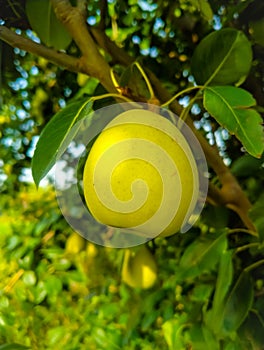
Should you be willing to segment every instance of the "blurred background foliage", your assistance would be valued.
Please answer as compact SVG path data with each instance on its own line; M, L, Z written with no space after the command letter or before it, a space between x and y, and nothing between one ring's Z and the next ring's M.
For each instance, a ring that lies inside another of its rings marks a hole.
M1 93L0 102L0 249L1 253L0 272L0 344L20 344L32 349L89 349L108 350L123 349L132 350L165 349L174 350L189 349L262 350L264 342L264 320L263 249L264 233L263 160L246 155L238 140L233 138L196 104L191 111L192 118L197 121L197 126L225 160L254 205L251 216L259 232L259 236L242 230L238 216L226 208L206 205L198 222L188 233L164 239L156 239L148 244L158 266L157 281L151 289L130 288L121 280L121 273L124 250L98 247L76 237L60 213L52 186L52 173L42 182L38 192L32 182L30 166L35 146L41 131L54 114L74 99L100 94L105 90L96 79L62 69L39 57L9 46L0 40ZM103 26L108 36L133 57L153 71L170 92L174 94L191 85L194 79L190 71L190 61L196 44L209 32L225 27L241 29L252 43L253 61L250 73L242 86L256 97L259 112L263 113L264 45L263 39L264 3L258 0L206 1L187 0L167 1L135 0L123 1L89 1L87 24L93 28ZM27 17L25 0L0 0L0 23L35 41L40 42ZM72 41L66 51L78 57L79 50ZM119 72L123 68L106 55L109 64ZM184 105L189 101L186 96L179 101ZM218 178L212 173L212 181L217 184ZM19 349L19 345L13 345L12 349ZM104 104L98 101L98 108Z

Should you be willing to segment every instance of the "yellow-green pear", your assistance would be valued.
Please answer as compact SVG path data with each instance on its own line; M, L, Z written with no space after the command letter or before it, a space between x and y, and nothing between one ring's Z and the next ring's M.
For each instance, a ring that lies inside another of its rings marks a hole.
M80 235L76 232L73 232L67 239L65 248L66 252L72 254L76 254L83 250L85 248L86 240Z
M193 211L197 201L199 192L198 173L196 162L187 141L181 131L167 119L151 111L136 109L122 113L112 120L97 138L92 147L85 164L83 176L83 183L85 200L90 212L96 220L108 226L132 229L137 232L147 237L168 236L178 232L188 221Z
M154 257L146 246L141 246L136 252L131 249L126 249L125 251L123 264L122 269L122 280L128 285L133 288L137 288L148 289L152 287L155 283L157 279L157 266Z

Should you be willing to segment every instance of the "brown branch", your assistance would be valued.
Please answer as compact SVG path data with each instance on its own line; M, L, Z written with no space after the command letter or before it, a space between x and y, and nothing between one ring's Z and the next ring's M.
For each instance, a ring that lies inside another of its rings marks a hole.
M81 51L83 56L80 58L81 70L98 79L109 92L116 92L116 90L111 79L110 72L110 68L104 57L100 53L94 41L87 28L86 17L84 13L83 1L79 1L77 7L72 6L69 0L51 0L56 15L71 35L73 39Z
M85 16L86 16L87 12L87 1L85 0L77 0L77 7L82 15Z
M0 39L2 40L11 46L26 51L35 55L40 56L45 58L51 62L66 69L70 71L76 72L80 72L80 66L79 59L57 51L53 49L37 43L29 39L17 34L11 30L4 26L0 26Z
M107 11L107 7L108 5L107 0L101 0L100 3L100 22L98 27L102 30L106 29L105 28L106 22L106 18L108 13Z
M119 47L106 35L104 31L97 27L91 27L90 30L91 33L99 47L100 47L111 56L114 60L122 65L126 66L134 62L134 58L127 54L123 49Z

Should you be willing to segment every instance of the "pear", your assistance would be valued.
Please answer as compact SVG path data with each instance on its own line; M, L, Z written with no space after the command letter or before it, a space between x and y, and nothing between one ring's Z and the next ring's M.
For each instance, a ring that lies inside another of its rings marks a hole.
M72 254L76 254L83 250L85 248L86 240L80 235L76 232L73 232L67 239L65 248L66 252Z
M157 279L157 266L154 257L146 246L141 246L136 252L131 249L126 249L124 255L122 270L122 280L129 286L133 288L137 288L148 289L152 287L155 283Z
M167 119L151 111L137 109L124 112L117 116L105 127L92 146L84 167L83 178L84 195L87 206L93 217L99 222L109 226L130 229L147 237L168 236L176 233L187 223L195 207L199 193L199 177L196 162L188 143L181 131Z

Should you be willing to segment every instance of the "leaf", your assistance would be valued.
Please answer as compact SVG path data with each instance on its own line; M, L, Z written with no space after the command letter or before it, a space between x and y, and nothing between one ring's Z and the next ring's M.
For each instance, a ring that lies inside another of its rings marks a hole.
M217 238L213 237L208 238L205 240L197 240L192 243L185 251L180 261L178 275L182 278L188 278L197 276L203 272L207 270L208 271L213 269L218 262L222 254L225 250L227 245L226 236L223 232Z
M232 28L226 28L211 33L202 40L196 48L191 63L191 69L197 83L200 84L210 83L210 85L228 85L243 81L249 72L252 62L252 54L251 45L244 33Z
M219 350L220 346L218 341L215 337L213 333L207 328L203 326L202 325L202 328L200 323L195 323L190 329L189 334L192 347L192 349L199 350L203 350L210 349Z
M65 150L74 136L74 134L70 135L72 128L75 123L88 115L92 111L93 102L89 100L85 102L82 100L70 104L56 114L45 127L42 132L36 147L32 161L32 172L33 178L37 186L38 186L41 179L48 173L55 163L59 152L62 152L62 147ZM65 141L67 137L67 143Z
M56 347L56 346L65 336L65 330L63 326L58 326L53 328L52 328L47 331L47 337L49 346L51 346Z
M246 346L244 348L246 349L259 350L263 348L264 340L264 331L263 333L264 326L264 322L261 316L260 315L259 311L255 310L252 310L249 315L238 330L238 333L241 339Z
M252 208L251 208L249 212L249 216L252 220L259 234L260 241L263 242L264 242L264 219L263 215L264 211L264 194L262 194L258 199L256 203L255 202Z
M250 34L251 34L253 38L256 43L262 46L264 46L264 39L263 35L264 29L264 18L261 19L257 21L254 21L249 23L250 27Z
M214 227L216 229L220 229L228 226L229 214L228 210L227 208L222 206L223 207L207 206L203 211L203 220L206 225L210 227Z
M40 38L42 42L49 46L53 47L58 50L62 50L67 48L67 46L71 43L72 39L70 35L62 24L57 18L54 11L50 0L26 0L26 13L30 24L32 28Z
M226 251L222 254L219 265L215 291L213 299L212 308L206 312L205 317L206 323L211 330L217 335L221 330L222 324L222 319L223 309L227 294L233 279L232 253L233 251Z
M263 153L261 158L257 159L248 154L243 155L245 156L240 157L233 162L231 167L231 171L235 176L240 177L245 177L252 176L252 174L256 174L258 172L262 171L262 165L264 161L264 153Z
M218 305L214 299L213 304L213 308L205 313L205 322L207 326L214 332L214 334L221 338L231 334L237 330L243 322L247 316L250 310L253 300L253 284L251 279L248 273L244 270L240 275L232 289L229 292L221 302L221 295L218 293L217 300ZM228 285L225 289L224 285L224 281L223 281L221 290L222 289L225 294ZM229 271L229 275L227 283L229 284L231 275Z
M207 0L191 0L192 5L196 7L201 13L202 16L208 21L212 20L213 18L213 12L209 3Z
M19 344L13 343L9 343L11 344L6 344L0 345L0 350L25 350L30 348L27 347Z
M148 88L144 79L143 78L141 73L138 68L135 64L133 64L131 65L125 69L121 76L120 81L119 83L121 87L128 89L129 94L137 98L141 98L143 97L148 100L150 96Z
M208 349L212 349L216 350L220 349L220 345L218 341L214 335L207 327L203 326L202 329L205 341L206 344ZM202 348L202 350L206 349L204 348Z
M204 106L209 113L216 119L218 123L227 129L230 133L235 135L242 143L246 150L255 157L260 158L264 148L264 144L263 129L261 125L262 118L255 110L250 108L257 103L250 93L240 88L229 86L224 86L222 87L218 86L216 87L207 87L204 92Z
M222 308L222 303L229 289L233 279L233 273L232 256L233 252L231 251L225 251L222 255L220 261L217 279L216 286L216 288L213 301L213 309L217 309Z
M248 272L243 271L240 275L237 281L228 297L228 298L224 306L223 313L223 318L222 329L224 333L230 333L236 331L240 326L247 316L250 309L252 305L253 299L253 285L252 281Z
M182 334L183 327L186 323L186 319L185 321L183 315L181 320L180 316L178 319L172 319L165 322L162 326L163 334L166 342L167 342L169 350L182 349L184 349L184 346Z
M202 16L208 21L212 20L213 18L213 12L209 3L207 0L197 0L199 1L200 9Z
M232 341L228 341L228 342L224 344L223 349L224 350L238 350L245 349L241 343L241 342L238 337L236 339ZM251 350L247 347L246 349L249 350Z

